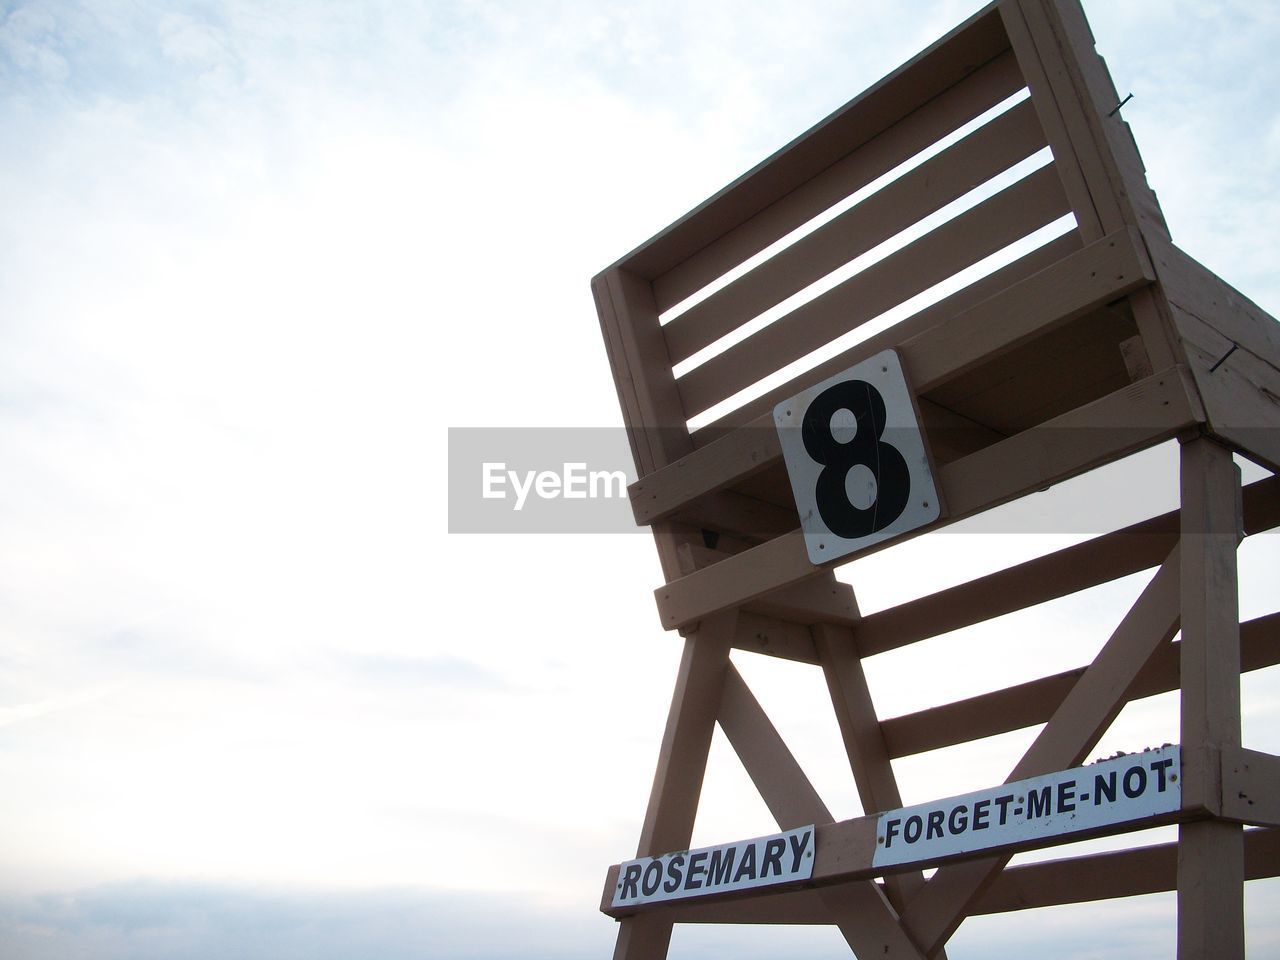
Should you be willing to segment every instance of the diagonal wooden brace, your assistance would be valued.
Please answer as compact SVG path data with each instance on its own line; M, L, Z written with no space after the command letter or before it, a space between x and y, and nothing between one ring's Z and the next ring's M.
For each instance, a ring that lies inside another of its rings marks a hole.
M782 830L810 823L830 823L833 818L794 757L732 663L726 671L720 715L720 725ZM856 956L869 959L873 957L924 958L903 932L897 913L875 881L861 879L838 887L820 887L819 895Z
M1129 699L1129 692L1143 667L1163 644L1170 642L1180 625L1180 549L1176 546L1106 643L1005 782L1031 777L1078 765L1092 749ZM940 868L903 913L903 924L926 955L933 956L953 934L987 886L1000 874L1010 856L995 856Z

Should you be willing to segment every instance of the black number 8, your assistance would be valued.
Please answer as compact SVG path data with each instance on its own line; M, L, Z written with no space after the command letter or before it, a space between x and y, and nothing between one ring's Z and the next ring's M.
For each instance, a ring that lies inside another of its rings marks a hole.
M819 394L808 407L801 425L803 444L809 456L824 467L818 477L815 493L820 516L830 531L844 539L856 539L880 531L896 520L906 507L910 490L910 473L905 459L898 449L881 439L886 423L886 407L880 392L867 381L851 380L836 384ZM877 486L875 499L867 508L860 508L849 499L846 483L849 470L858 465L866 466L873 473ZM833 415L846 408L856 417L856 433L849 442L841 442L832 434L831 423Z

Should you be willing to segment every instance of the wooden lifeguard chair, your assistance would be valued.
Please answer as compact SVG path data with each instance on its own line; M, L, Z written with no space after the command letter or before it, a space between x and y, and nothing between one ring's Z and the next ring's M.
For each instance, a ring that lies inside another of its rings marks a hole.
M655 593L661 625L686 639L636 860L609 868L601 909L620 920L616 958L665 957L673 922L834 923L858 957L935 957L967 915L1177 889L1179 957L1243 957L1243 881L1280 875L1280 758L1241 745L1240 673L1280 662L1280 613L1239 623L1235 553L1241 537L1280 525L1280 476L1241 487L1233 453L1280 472L1280 324L1174 245L1077 0L999 0L595 278L593 289L639 478L630 491L637 522L652 527L666 581ZM1179 441L1181 509L866 617L831 568L863 551L982 512L1175 437ZM1151 580L1090 665L886 722L876 716L862 659L1154 567ZM816 665L824 672L865 817L836 822L728 657L732 647ZM844 444L828 407L856 415L856 434L888 420L923 444L908 480L858 459L837 462L834 495L861 518L906 483L911 521L838 523L813 502L813 471L797 474L801 414L833 385L851 380L891 400L857 409L837 396L815 420L826 444ZM950 817L903 806L890 760L1042 723L1045 727L1008 775L1013 794L953 798ZM702 851L688 850L713 728L719 723L784 834ZM1115 770L1079 766L1127 701L1180 689L1180 743ZM1005 868L1016 851L1176 822L1178 842ZM927 219L986 183L998 186L945 222ZM845 483L851 462L873 477L860 503ZM786 246L776 243L840 203L836 213ZM915 157L918 163L872 193L864 188ZM1048 146L1052 160L1021 175L1022 165ZM1152 806L1124 806L1158 781ZM874 250L891 250L861 269L845 266ZM1083 817L1090 785L1103 812ZM1020 830L995 831L996 807ZM996 270L985 258L1013 250Z

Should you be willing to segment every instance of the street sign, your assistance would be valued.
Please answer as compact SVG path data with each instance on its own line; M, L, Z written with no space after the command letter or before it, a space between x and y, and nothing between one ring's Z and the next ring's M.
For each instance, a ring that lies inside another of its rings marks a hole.
M933 862L962 854L1076 833L1090 832L1177 811L1181 804L1180 749L1175 745L1114 758L1086 766L1005 784L995 788L885 812L877 821L877 845L872 865L881 867Z
M812 876L814 857L814 827L810 825L781 833L712 847L671 853L662 856L637 859L621 864L612 904L614 908L695 897L806 880Z

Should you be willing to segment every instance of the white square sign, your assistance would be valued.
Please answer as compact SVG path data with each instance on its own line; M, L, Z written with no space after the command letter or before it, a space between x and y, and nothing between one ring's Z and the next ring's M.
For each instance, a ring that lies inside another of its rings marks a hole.
M774 416L810 559L815 565L839 559L933 522L941 515L940 503L913 400L896 351L889 349L776 405Z

